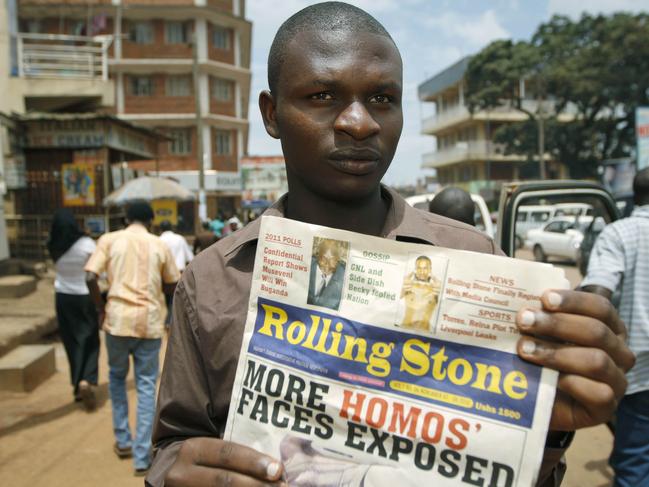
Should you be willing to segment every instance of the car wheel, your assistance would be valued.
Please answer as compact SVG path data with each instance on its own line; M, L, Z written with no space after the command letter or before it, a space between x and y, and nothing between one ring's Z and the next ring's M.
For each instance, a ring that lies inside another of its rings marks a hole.
M533 252L535 260L539 262L545 262L547 261L547 257L542 248L541 245L537 244L533 247Z

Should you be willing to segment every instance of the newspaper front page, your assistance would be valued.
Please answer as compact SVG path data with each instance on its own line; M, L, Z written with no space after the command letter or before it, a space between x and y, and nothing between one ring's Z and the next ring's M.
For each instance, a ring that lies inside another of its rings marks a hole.
M431 246L398 242L274 217L263 217L257 250L245 332L229 412L225 438L281 459L290 486L449 486L464 485L498 487L534 485L539 470L554 396L557 373L520 360L515 351L519 336L514 315L523 306L539 307L542 290L569 286L561 269L544 264Z

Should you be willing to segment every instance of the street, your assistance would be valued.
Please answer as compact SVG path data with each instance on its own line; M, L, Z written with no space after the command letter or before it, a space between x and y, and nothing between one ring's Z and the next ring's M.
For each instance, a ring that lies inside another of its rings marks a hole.
M0 476L5 484L13 487L102 486L143 486L143 480L134 476L131 460L118 460L112 450L113 441L110 402L108 398L106 353L103 347L100 358L100 384L98 390L98 409L89 414L73 401L68 376L68 366L63 348L57 337L46 341L56 345L57 373L29 394L0 392L0 409L3 413L0 419ZM568 472L563 484L566 487L607 487L611 485L612 473L606 462L612 445L612 435L604 425L580 431L568 453ZM579 272L571 265L563 265L573 287L579 283ZM129 381L129 395L132 426L134 422L135 391L131 374ZM519 257L530 258L523 250Z
M0 393L0 408L3 412L0 422L0 477L5 485L14 487L125 486L142 486L143 480L134 476L131 460L118 460L112 450L111 413L107 390L107 370L105 348L101 354L100 384L98 394L98 409L89 414L72 401L68 378L67 362L61 344L57 343L56 348L58 372L30 394ZM567 487L610 487L612 474L606 460L612 444L612 436L605 425L580 431L568 453L568 473L563 485ZM136 400L132 377L129 382L129 401ZM132 413L136 403L130 401ZM135 420L131 414L131 425Z

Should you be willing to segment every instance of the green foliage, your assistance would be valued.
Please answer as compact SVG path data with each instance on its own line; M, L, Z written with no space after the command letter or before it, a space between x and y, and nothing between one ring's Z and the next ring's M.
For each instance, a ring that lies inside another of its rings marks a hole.
M531 158L537 157L538 129L536 121L539 115L537 100L542 99L546 150L555 159L567 165L572 177L594 176L599 160L632 155L635 145L634 111L637 106L649 104L649 15L619 13L611 16L582 16L577 23L564 16L555 16L547 23L540 25L530 41L495 41L472 58L466 73L467 92L466 99L471 111L490 109L506 104L527 114L528 121L501 127L494 135L496 141L505 144L505 152L526 154ZM521 92L521 80L525 80L525 93Z

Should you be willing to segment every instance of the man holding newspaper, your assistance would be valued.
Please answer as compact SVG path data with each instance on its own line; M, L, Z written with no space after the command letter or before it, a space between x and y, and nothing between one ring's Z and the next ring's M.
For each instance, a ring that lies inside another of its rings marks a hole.
M290 191L265 214L384 238L501 255L491 240L467 225L412 209L394 192L379 183L395 153L402 126L402 64L399 52L385 28L366 12L343 3L329 2L308 7L287 20L279 29L269 55L268 77L270 90L260 93L259 104L268 134L282 142ZM170 337L161 384L154 444L157 453L146 484L166 487L216 485L242 486L285 485L287 481L281 459L262 454L244 445L220 439L224 433L247 312L260 225L258 220L199 254L184 273L176 292L173 330ZM521 359L560 371L538 486L559 486L563 475L562 456L574 430L607 421L626 388L624 373L634 364L634 356L624 343L625 327L608 301L596 295L564 290L546 290L541 297L539 309L520 309L515 320L522 335L516 348ZM301 455L314 454L303 444L290 443L290 448ZM289 244L281 254L291 256ZM317 485L317 477L304 485ZM274 255L262 256L272 262Z

